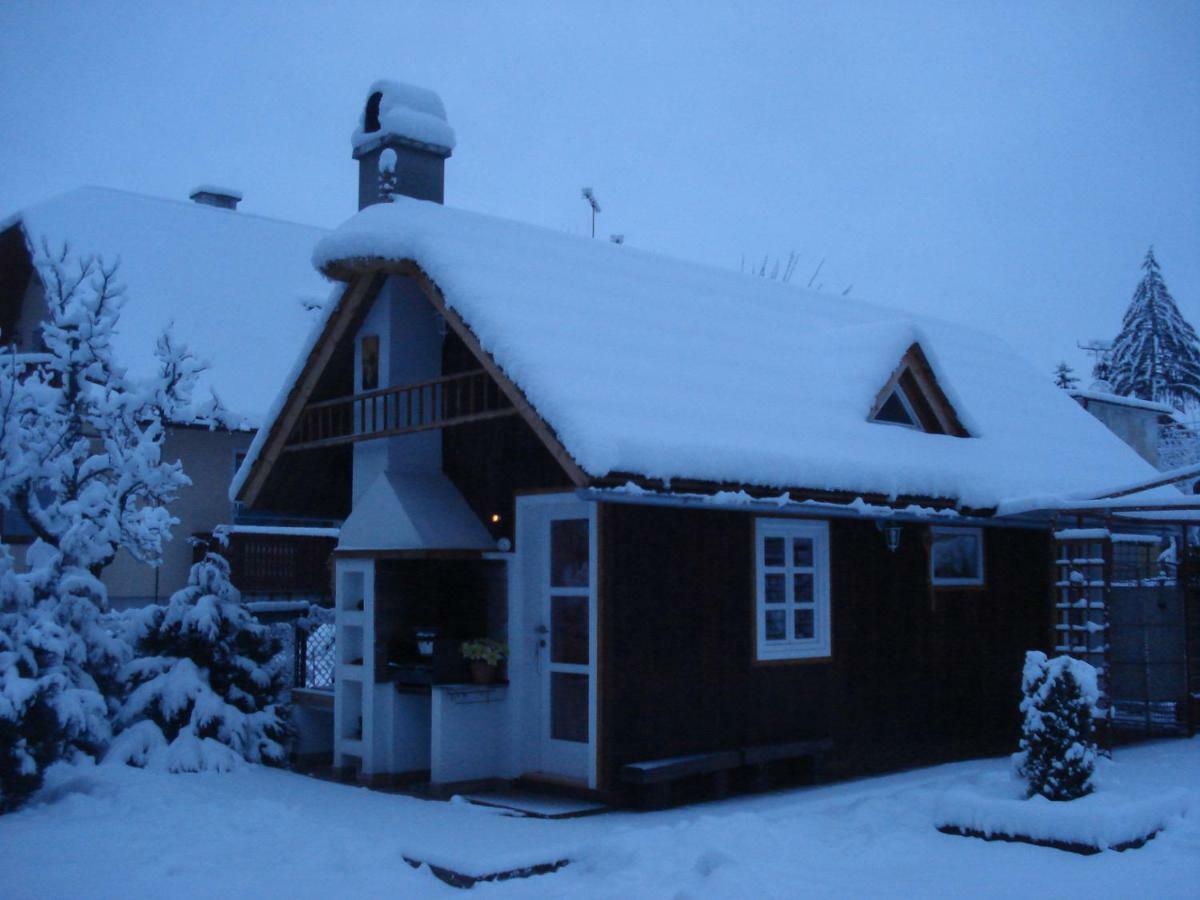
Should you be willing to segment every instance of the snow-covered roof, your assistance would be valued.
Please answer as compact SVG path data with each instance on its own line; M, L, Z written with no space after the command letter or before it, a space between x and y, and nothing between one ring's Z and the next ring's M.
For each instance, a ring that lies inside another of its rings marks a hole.
M592 477L625 472L656 478L946 498L970 508L992 508L1006 498L1092 490L1153 475L1155 470L1000 340L972 329L857 300L806 291L773 281L429 203L401 198L362 210L317 245L313 262L322 268L368 260L415 260L509 378L520 388L580 467ZM873 402L911 344L920 344L944 393L971 437L939 435L867 421Z
M443 149L448 153L455 147L455 133L448 123L444 105L439 95L427 89L391 80L378 80L372 84L368 92L368 106L373 95L381 94L378 109L378 128L368 129L366 106L352 137L352 146L356 152L363 151L387 137L394 137Z
M38 247L45 238L53 249L68 243L72 253L120 260L120 281L128 288L115 342L118 361L137 377L154 372L154 339L171 323L174 335L212 365L201 377L197 398L205 397L211 386L227 408L257 424L266 412L330 292L330 285L310 266L312 245L327 232L321 229L191 202L163 199L97 187L83 187L30 206L0 224L0 230L19 223L28 242Z
M1175 413L1174 408L1168 404L1145 400L1140 398L1120 395L1108 392L1094 390L1072 389L1068 392L1074 398L1106 403L1157 412L1170 415Z

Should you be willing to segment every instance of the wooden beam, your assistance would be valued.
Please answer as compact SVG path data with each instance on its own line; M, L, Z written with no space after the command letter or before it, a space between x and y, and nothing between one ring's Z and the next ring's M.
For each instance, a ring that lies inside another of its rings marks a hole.
M874 418L898 384L906 371L911 373L925 401L944 434L962 438L970 437L969 431L965 428L941 387L924 352L918 343L913 343L903 355L899 364L877 395L869 413L869 418Z
M263 446L236 498L246 505L252 505L260 493L288 438L335 350L348 331L358 312L365 302L377 296L385 280L384 274L367 272L352 282L338 300L335 309L328 319L275 420L267 425L270 431Z
M354 433L347 435L285 445L281 452L291 452L330 447L457 426L479 422L519 414L513 406L503 409L473 414L416 425L399 427L384 430Z

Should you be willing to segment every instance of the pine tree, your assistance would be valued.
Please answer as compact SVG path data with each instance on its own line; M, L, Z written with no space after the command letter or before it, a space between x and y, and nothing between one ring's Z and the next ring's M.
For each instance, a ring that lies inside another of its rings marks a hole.
M1020 708L1024 716L1019 750L1014 759L1019 775L1027 781L1027 796L1040 795L1055 801L1076 799L1093 792L1092 778L1098 753L1093 726L1092 709L1099 699L1096 670L1086 663L1068 656L1047 659L1045 653L1030 651L1026 656L1022 685L1023 697Z
M1074 369L1063 360L1057 366L1055 370L1055 385L1060 388L1066 390L1074 389L1080 380L1074 374Z
M115 632L106 614L107 593L98 576L122 548L141 562L156 561L175 521L166 508L178 488L189 483L179 464L162 460L167 423L173 419L195 421L197 408L219 416L219 403L199 408L191 395L202 364L166 334L157 342L158 375L143 381L130 378L116 362L111 345L124 299L115 266L43 247L34 260L49 310L40 332L45 351L36 355L0 354L0 507L21 513L37 538L25 554L26 571L18 573L7 548L0 547L0 792L11 807L39 785L48 764L80 754L100 755L111 735L107 715L116 710L117 672L129 656L129 644Z
M46 768L61 759L70 759L83 752L95 756L109 737L106 702L85 673L88 646L79 634L58 621L59 599L47 590L58 582L44 567L18 574L7 548L0 546L0 813L14 809L41 785Z
M1200 404L1200 340L1190 324L1183 318L1162 277L1160 268L1150 247L1142 264L1143 275L1123 319L1123 328L1112 345L1109 379L1116 394L1167 403L1183 411Z
M283 765L288 727L281 699L283 676L269 665L282 645L244 606L239 593L229 581L229 563L213 552L191 568L187 586L174 594L166 607L151 607L141 611L136 626L136 657L122 671L129 695L116 720L123 730L113 742L108 759L173 771L230 770L244 761Z
M88 645L87 673L106 691L124 658L98 617L107 607L107 595L99 576L122 549L137 561L156 563L176 521L167 508L180 488L190 483L180 464L163 458L168 423L175 421L222 423L224 414L217 402L195 403L192 392L205 365L166 332L155 344L158 372L143 381L129 377L116 361L112 346L125 296L116 265L43 247L34 259L49 309L40 334L46 351L30 361L12 353L0 359L0 505L18 511L35 534L28 565L42 567L54 580L44 593L59 598L58 622L80 634Z

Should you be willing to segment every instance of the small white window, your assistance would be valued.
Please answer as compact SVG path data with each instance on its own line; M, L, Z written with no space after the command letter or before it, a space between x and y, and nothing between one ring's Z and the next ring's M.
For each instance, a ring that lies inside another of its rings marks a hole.
M829 657L831 651L829 584L829 543L827 523L759 518L756 523L756 659L762 661Z
M932 583L937 586L978 586L984 584L983 533L980 528L954 528L932 527L931 532L930 566Z

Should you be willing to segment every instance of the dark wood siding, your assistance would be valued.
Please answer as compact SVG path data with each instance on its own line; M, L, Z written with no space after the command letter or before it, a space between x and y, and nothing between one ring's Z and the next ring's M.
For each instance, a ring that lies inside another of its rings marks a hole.
M442 431L443 470L462 494L475 513L496 537L513 537L514 495L517 491L571 487L571 480L527 423L518 416L504 418L447 428ZM442 374L453 374L478 369L481 363L453 332L446 335L443 345ZM493 513L502 516L499 524L491 521Z
M754 517L745 513L612 504L603 507L601 521L601 778L614 788L616 769L624 763L701 751L815 737L832 737L837 747L827 767L838 775L866 772L1015 749L1020 674L1024 650L1045 647L1049 621L1049 540L1044 532L997 528L986 530L987 585L983 589L930 591L927 573L927 527L907 524L894 555L872 522L831 521L832 661L754 664Z

